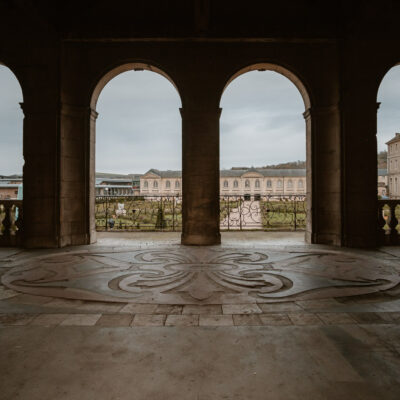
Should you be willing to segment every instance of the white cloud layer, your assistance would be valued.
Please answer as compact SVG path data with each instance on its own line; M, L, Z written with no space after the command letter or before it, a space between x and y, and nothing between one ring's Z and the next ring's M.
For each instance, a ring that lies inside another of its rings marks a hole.
M99 114L96 129L96 171L123 173L142 173L150 168L169 169L181 169L181 117L179 111L181 104L179 95L173 85L160 75L148 71L138 72L130 71L117 76L106 86L100 95L97 107ZM233 166L256 166L305 159L305 123L302 115L304 107L300 93L288 79L274 72L268 71L262 72L254 71L238 77L227 88L221 100L222 113L221 118L221 168L229 168ZM22 173L23 160L22 153L22 132L23 114L18 103L23 102L21 89L17 80L10 70L0 64L0 174ZM387 141L400 131L400 65L390 70L381 84L377 99L381 104L378 114L378 151L384 150Z

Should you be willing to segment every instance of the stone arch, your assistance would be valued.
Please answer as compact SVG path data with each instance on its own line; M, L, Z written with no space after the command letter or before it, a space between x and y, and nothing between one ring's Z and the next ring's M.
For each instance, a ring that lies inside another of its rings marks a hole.
M284 76L290 80L296 87L299 91L302 97L305 108L305 110L311 109L312 103L310 93L310 91L305 84L303 79L299 78L298 74L293 72L288 68L276 63L255 63L241 68L230 76L226 81L220 95L219 102L220 103L224 92L231 82L239 76L251 71L271 71L276 72Z
M110 69L106 72L98 79L96 84L92 91L90 102L90 106L92 110L96 109L97 102L100 95L104 87L114 78L122 73L129 71L138 71L145 70L157 73L164 77L174 86L177 91L182 104L183 104L181 92L176 84L174 79L160 67L156 66L152 63L136 62L131 62L129 63L125 63Z
M144 70L154 72L166 78L173 86L176 90L182 107L184 103L182 99L181 92L171 75L162 68L152 63L140 61L133 61L119 64L110 68L98 76L90 92L90 97L88 100L89 106L87 110L89 114L87 117L87 123L88 137L89 157L87 162L86 185L88 193L86 196L86 207L88 210L87 216L89 229L89 238L88 242L92 243L96 242L95 204L95 149L96 123L97 115L96 108L99 97L104 88L112 79L125 72L132 71L140 71Z
M315 163L313 160L315 156L312 151L313 147L312 142L316 132L314 120L314 115L320 111L315 110L315 106L310 87L302 76L291 68L280 63L270 62L257 62L245 66L238 69L227 78L221 91L218 104L221 108L221 103L224 92L231 82L240 76L248 72L255 71L270 71L275 72L283 76L293 83L299 92L302 98L304 106L304 110L303 114L305 121L305 126L304 130L305 134L307 167L306 177L307 195L307 216L305 240L310 243L317 242L315 233L316 229L316 218L314 215L316 212L316 208L312 206L313 202L312 197L318 197L313 195L313 186L314 174L312 173ZM280 179L273 184L279 191L284 190L285 182ZM272 188L272 181L269 187L267 181L267 190Z

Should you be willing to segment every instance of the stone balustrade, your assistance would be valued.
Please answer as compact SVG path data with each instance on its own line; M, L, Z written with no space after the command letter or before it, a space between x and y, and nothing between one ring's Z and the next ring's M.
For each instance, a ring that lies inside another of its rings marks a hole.
M378 200L378 222L377 224L378 244L383 245L400 245L400 199L396 200Z
M23 204L22 200L17 200L11 199L9 200L0 200L0 246L18 246L22 244L23 226Z

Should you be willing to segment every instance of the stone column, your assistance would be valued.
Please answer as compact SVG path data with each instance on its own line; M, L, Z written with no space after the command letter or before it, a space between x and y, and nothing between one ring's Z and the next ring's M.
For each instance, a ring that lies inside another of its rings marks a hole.
M63 104L61 110L60 172L60 246L88 244L96 242L95 221L95 123L97 112L87 107Z
M344 118L344 154L343 158L344 168L343 174L344 184L343 194L344 198L344 226L343 233L345 246L352 247L374 247L377 243L377 215L378 209L377 186L377 111L378 105L374 96L364 93L361 87L357 96L347 98L343 112Z
M312 107L305 112L306 128L307 180L307 212L308 218L306 230L306 242L311 243L342 245L341 192L341 157L340 114L338 105Z
M58 247L59 243L59 185L58 181L59 171L58 163L59 149L58 133L59 121L57 108L45 105L39 101L26 103L20 103L24 113L23 134L23 154L24 158L23 177L23 195L24 229L23 238L24 246L30 248L40 247L47 248Z
M198 108L194 109L181 108L182 122L182 178L183 208L182 215L183 219L182 238L182 244L189 245L211 245L220 244L219 217L219 121L221 108L209 109Z

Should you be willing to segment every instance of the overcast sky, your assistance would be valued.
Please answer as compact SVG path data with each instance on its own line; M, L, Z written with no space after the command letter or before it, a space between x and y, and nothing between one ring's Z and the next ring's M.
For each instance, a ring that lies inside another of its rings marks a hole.
M166 169L181 169L181 119L179 111L181 104L178 93L171 83L158 74L146 71L140 72L129 71L118 76L108 83L100 95L97 107L98 112L96 146L96 170L100 172L129 173L142 173L151 168ZM229 85L222 98L221 133L221 168L229 168L233 166L257 166L305 159L305 123L302 115L304 104L298 91L288 79L276 73L268 71L262 72L255 71L240 76ZM18 103L22 101L22 94L16 78L6 67L0 65L0 174L22 173L22 121L23 115ZM400 65L389 71L381 85L377 99L382 103L378 115L378 150L385 149L385 143L400 130Z

